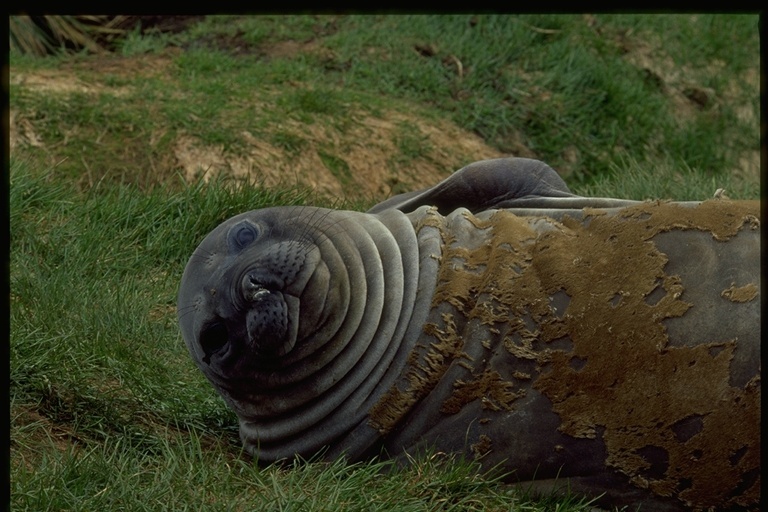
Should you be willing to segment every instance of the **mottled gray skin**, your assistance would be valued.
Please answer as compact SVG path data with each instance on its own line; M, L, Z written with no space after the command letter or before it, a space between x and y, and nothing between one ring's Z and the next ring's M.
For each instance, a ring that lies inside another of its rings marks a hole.
M269 208L237 215L214 229L194 252L184 272L179 293L179 319L183 337L196 364L239 417L244 446L263 463L322 452L327 459L344 456L353 461L377 456L398 457L428 449L477 457L486 468L500 464L512 481L532 482L544 491L565 485L590 495L605 493L601 503L657 510L735 506L759 510L759 435L748 430L724 448L711 440L730 435L716 419L725 416L736 425L759 423L759 405L751 405L759 397L760 297L727 301L728 289L743 293L760 283L759 230L745 228L724 234L698 220L699 203L680 203L683 219L690 210L693 223L686 228L663 224L644 245L666 273L648 274L652 287L643 291L603 285L605 297L594 307L618 312L612 325L603 312L590 315L592 301L580 302L578 285L568 279L575 272L596 272L588 277L600 282L599 257L589 268L591 242L584 237L600 237L600 221L624 223L625 208L644 208L647 203L573 196L555 172L540 162L524 159L500 159L471 164L429 190L396 196L365 213L304 207ZM703 465L719 466L707 458L709 451L720 453L733 480L725 494L699 498L698 486L710 485L710 476L677 461L700 457ZM609 350L633 377L625 382L601 382L600 355ZM518 305L495 287L544 282ZM510 253L510 260L488 261L486 273L474 265L490 243ZM483 282L454 301L445 296L465 275ZM700 367L717 386L680 380L681 373ZM573 262L574 270L563 275L536 266L537 261ZM616 406L626 394L645 385L647 376L661 388L627 399L632 406ZM658 311L648 332L630 321L644 311ZM669 214L652 209L626 218L631 224ZM649 438L648 447L628 436L633 431ZM572 381L574 397L557 386ZM595 376L582 390L582 378L592 371ZM633 226L623 240L643 234ZM546 249L566 243L553 257ZM586 207L602 209L596 218ZM493 280L506 272L507 281ZM538 296L548 305L541 311Z

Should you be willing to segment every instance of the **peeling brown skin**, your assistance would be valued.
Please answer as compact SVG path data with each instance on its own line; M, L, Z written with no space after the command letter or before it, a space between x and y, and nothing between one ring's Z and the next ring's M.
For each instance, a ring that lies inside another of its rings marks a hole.
M759 237L759 202L706 201L700 204L643 203L624 209L587 209L553 218L515 216L510 210L493 210L474 215L461 209L444 218L431 211L431 225L440 227L444 244L432 309L424 333L401 378L371 410L369 424L386 436L385 448L392 453L430 448L480 458L488 468L500 463L521 481L571 477L571 489L592 494L607 493L604 504L642 506L655 510L760 509Z
M733 284L727 289L721 292L721 296L735 302L748 302L756 298L758 293L758 289L757 285L753 283L748 284L740 287L737 287Z

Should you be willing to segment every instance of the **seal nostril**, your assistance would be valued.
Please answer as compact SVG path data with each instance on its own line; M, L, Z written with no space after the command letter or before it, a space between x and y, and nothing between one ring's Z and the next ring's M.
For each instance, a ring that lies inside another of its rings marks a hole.
M243 280L243 295L246 301L250 302L254 302L259 299L270 293L262 281L252 274L247 274Z
M202 331L200 335L200 344L205 354L203 360L206 364L210 364L210 356L222 348L228 343L228 332L226 327L221 323L217 322L207 325Z

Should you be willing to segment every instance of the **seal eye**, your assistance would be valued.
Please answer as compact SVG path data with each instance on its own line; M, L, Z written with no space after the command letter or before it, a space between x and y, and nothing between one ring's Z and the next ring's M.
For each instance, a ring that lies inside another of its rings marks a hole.
M229 232L228 236L231 247L236 250L240 250L246 247L255 241L259 234L258 228L249 222L244 221L232 227Z
M199 342L205 354L202 361L210 365L210 357L216 352L222 349L228 342L228 332L224 324L217 322L207 325L201 332Z

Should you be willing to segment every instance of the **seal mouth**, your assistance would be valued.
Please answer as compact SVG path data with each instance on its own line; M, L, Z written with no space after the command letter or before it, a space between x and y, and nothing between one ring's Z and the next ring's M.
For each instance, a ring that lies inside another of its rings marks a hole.
M221 351L226 346L229 341L229 334L226 326L222 323L217 321L205 326L200 333L199 341L200 345L204 352L203 362L210 365L211 361L211 356Z

